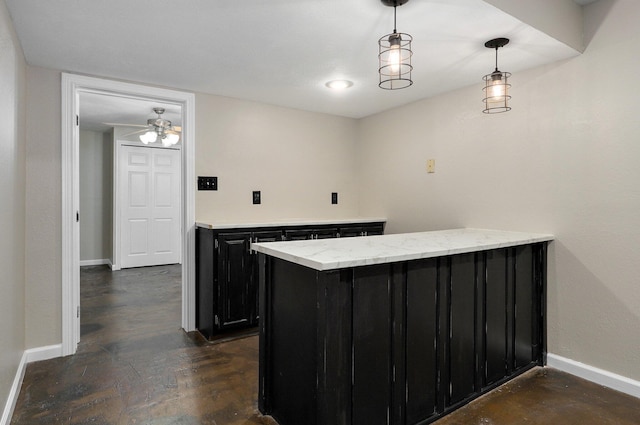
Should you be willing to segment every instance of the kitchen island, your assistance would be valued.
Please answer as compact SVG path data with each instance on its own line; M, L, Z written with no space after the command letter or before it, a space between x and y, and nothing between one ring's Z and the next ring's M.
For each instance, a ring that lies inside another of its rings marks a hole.
M427 424L527 370L545 362L545 317L546 251L551 235L476 229L456 229L441 231L339 239L251 244L259 254L260 300L260 340L259 407L261 412L272 416L282 425L350 425Z

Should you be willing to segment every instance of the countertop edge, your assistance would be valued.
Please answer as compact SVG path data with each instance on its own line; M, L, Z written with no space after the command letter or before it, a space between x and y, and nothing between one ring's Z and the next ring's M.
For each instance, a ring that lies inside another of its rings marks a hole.
M372 223L382 222L386 223L387 219L378 217L359 217L355 218L325 219L289 219L277 221L256 222L234 223L217 222L208 220L196 220L195 225L199 228L203 228L211 230L241 229L246 228L280 227L285 226L309 226L318 225Z
M500 233L515 236L523 235L521 239L516 238L504 241L482 243L451 248L431 249L420 252L404 252L399 254L381 255L366 257L351 257L344 260L326 261L316 261L308 255L297 255L279 250L276 246L282 242L259 244L252 244L251 249L280 259L321 271L327 271L353 267L357 267L430 258L510 247L543 242L549 242L554 240L554 236L550 234L540 234L483 229L452 229L447 231L422 232L403 234L407 236L432 233L435 235L444 232L460 231L492 234ZM384 237L401 235L366 236L361 240L364 244L367 239L374 238L384 241ZM303 241L319 244L335 240L330 239L322 241Z

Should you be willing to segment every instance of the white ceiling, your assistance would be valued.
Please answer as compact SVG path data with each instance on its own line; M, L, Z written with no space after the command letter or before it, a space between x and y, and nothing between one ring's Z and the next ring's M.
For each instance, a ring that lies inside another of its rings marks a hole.
M493 70L495 51L484 48L484 42L494 37L508 37L512 42L499 51L500 69L515 72L577 55L575 50L481 0L413 0L398 8L397 28L413 36L413 86L402 90L389 91L378 88L377 39L393 30L393 9L385 6L378 0L192 0L186 1L154 0L6 0L28 64L72 72L127 80L268 103L293 108L359 118L458 88L479 84L478 103L480 108L480 78ZM154 115L148 103L121 105L122 98L113 98L110 105L103 99L86 99L85 106L94 105L96 110L81 109L85 125L101 122L122 122L133 109L140 111L131 120L143 124ZM328 90L324 82L344 77L355 83L350 89L340 92ZM588 3L593 0L574 0L578 3Z
M162 117L171 121L173 126L182 126L182 114L181 107L176 105L135 99L82 92L80 96L80 129L103 132L111 128L116 124L127 125L146 125L148 119L157 118L157 114L152 110L156 107L161 107L166 110ZM138 129L132 127L131 132Z

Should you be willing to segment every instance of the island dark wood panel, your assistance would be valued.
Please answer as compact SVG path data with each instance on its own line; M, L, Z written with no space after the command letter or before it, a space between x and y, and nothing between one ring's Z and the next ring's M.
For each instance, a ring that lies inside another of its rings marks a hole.
M319 271L272 257L260 254L260 338L259 407L262 413L273 416L280 425L401 425L428 424L488 391L535 366L544 364L546 352L545 334L546 246L545 242L506 248L426 259L324 271Z

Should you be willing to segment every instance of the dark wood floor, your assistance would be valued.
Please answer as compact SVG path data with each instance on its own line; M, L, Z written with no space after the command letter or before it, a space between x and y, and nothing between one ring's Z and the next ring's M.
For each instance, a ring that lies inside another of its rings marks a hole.
M255 336L218 344L207 343L197 334L187 334L181 330L181 302L180 265L123 270L111 273L107 267L82 267L81 272L81 341L76 355L29 364L11 423L28 425L43 424L189 424L242 425L275 423L257 412L257 394L258 340Z
M640 425L640 399L620 393L554 369L546 368L536 368L467 405L438 421L433 425L517 425Z
M11 423L15 425L60 424L149 424L158 425L189 424L235 425L276 424L270 418L262 417L257 410L258 339L254 336L216 344L208 343L196 334L187 334L180 330L180 266L168 266L134 269L112 272L101 266L82 268L81 275L82 338L76 355L29 364ZM640 400L599 386L553 369L536 369L434 423L438 425L507 425L520 424L541 425L640 424Z

